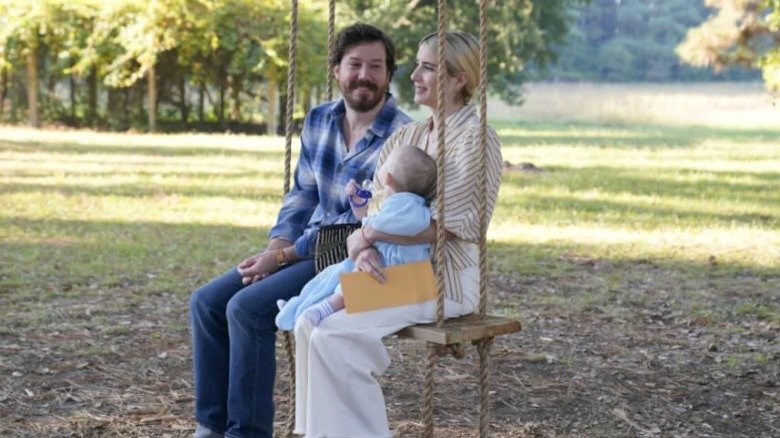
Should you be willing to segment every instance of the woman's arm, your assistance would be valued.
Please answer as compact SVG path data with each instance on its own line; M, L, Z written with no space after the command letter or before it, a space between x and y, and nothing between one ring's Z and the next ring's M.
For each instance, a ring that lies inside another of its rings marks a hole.
M388 234L374 229L370 224L363 227L363 233L366 239L371 243L378 241L382 241L404 245L409 245L423 243L433 243L436 239L437 229L437 224L435 220L431 220L430 226L421 232L413 236L407 236ZM456 237L453 233L445 230L446 239L450 240Z
M348 251L348 255L351 259L355 260L362 251L372 246L375 241L383 241L403 245L408 245L424 243L433 243L436 239L436 221L431 220L431 224L428 228L414 236L392 235L375 230L370 224L366 225L350 234L346 243ZM458 237L450 232L445 230L446 239L450 240Z
M381 261L378 251L373 247L371 247L362 251L356 256L355 263L355 271L363 271L368 273L380 283L385 283L386 278L382 270Z

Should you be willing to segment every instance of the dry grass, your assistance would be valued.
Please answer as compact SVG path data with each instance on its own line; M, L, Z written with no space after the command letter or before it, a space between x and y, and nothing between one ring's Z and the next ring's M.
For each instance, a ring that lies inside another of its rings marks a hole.
M542 122L593 122L598 123L696 125L723 127L776 127L780 121L780 103L767 92L760 83L691 83L669 84L606 84L576 83L568 84L532 83L525 87L525 104L520 107L510 107L496 100L490 102L489 116L491 120Z

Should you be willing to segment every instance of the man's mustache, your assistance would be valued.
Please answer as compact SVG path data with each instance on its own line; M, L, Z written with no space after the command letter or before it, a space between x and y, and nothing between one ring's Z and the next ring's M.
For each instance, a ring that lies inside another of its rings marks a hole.
M369 81L365 80L356 80L352 82L351 82L349 87L350 91L352 91L360 87L364 87L369 89L373 91L377 91L378 89L377 85Z

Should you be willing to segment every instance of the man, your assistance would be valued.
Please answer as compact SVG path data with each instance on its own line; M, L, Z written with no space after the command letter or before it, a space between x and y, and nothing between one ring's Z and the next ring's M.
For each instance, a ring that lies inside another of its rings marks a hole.
M296 295L315 274L313 258L317 228L327 224L357 222L343 190L350 178L359 181L372 178L379 153L386 139L397 129L412 120L399 110L388 90L395 68L395 47L390 37L376 27L364 24L355 24L340 31L330 63L333 67L343 98L317 107L307 115L301 136L301 151L294 175L294 187L284 198L276 223L269 233L270 241L263 251L244 260L236 267L192 293L190 305L194 357L196 438L237 437L271 437L273 433L273 388L276 370L275 343L277 299L287 300Z

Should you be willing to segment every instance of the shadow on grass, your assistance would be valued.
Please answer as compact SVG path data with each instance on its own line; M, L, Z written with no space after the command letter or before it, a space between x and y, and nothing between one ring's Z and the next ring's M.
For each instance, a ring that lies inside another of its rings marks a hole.
M780 325L780 298L775 289L780 282L780 266L756 266L745 263L714 263L710 260L696 261L657 257L598 257L586 246L572 246L564 244L534 244L519 245L491 242L488 250L492 289L504 299L494 304L506 312L523 313L535 310L547 309L556 314L583 317L580 313L622 315L667 312L679 319L703 317L711 319L708 323L754 324L758 320Z
M540 210L565 210L593 212L614 212L636 211L652 214L657 211L660 215L681 215L708 217L726 220L771 222L779 218L761 214L718 213L719 208L728 211L735 205L750 204L761 206L779 206L780 202L780 172L757 172L715 171L691 169L674 170L661 172L640 172L598 166L574 169L570 168L549 169L547 173L532 177L520 174L509 174L504 177L504 185L518 189L531 188L543 194L527 196L546 208ZM613 199L627 195L650 198L679 204L679 208L674 209L665 207L637 205L641 199L635 203L584 199L588 192L603 193ZM698 211L687 200L711 202L711 214ZM566 194L555 196L543 196L546 187L568 187ZM684 180L685 176L693 179L700 177L698 181Z
M778 218L769 214L755 213L737 213L700 210L688 204L681 204L679 208L638 205L634 203L612 201L580 199L575 196L560 197L526 196L528 204L524 209L535 211L538 215L547 216L547 220L564 220L572 222L570 212L577 212L581 215L585 213L596 217L591 219L584 217L577 222L582 225L597 222L601 226L607 227L611 225L619 227L630 225L637 228L651 229L659 227L664 228L663 223L673 225L680 221L702 225L716 223L731 227L735 224L758 225L762 227L780 229L780 222Z
M266 148L255 150L235 149L228 145L224 147L198 146L191 147L183 146L161 146L131 145L125 146L90 144L84 144L72 142L60 142L54 143L30 141L0 140L0 151L21 152L76 154L108 154L169 157L191 157L228 155L238 157L250 157L254 160L261 159L283 163L284 157L283 142L280 142L279 151L270 151Z
M71 184L59 183L55 185L37 184L22 184L16 183L5 186L0 183L0 193L27 193L34 192L67 195L119 196L124 197L179 196L188 196L200 198L213 197L232 197L238 199L250 198L259 202L267 202L280 201L283 194L281 184L275 188L272 184L248 186L244 184L238 184L231 186L217 189L206 186L189 185L185 186L177 185L167 185L157 181L150 181L145 183L131 182L120 184L98 186L87 184ZM230 175L237 179L244 175L236 176ZM251 178L258 174L249 174Z
M267 242L267 228L203 224L174 224L150 222L85 221L63 220L38 220L11 218L0 221L4 229L23 229L25 236L9 236L0 242L0 279L3 284L18 283L45 285L72 277L87 281L119 275L148 279L170 274L171 282L183 281L180 275L210 278L264 247ZM603 267L608 265L617 270L650 267L655 273L674 272L678 275L691 275L712 278L741 278L752 277L762 281L780 278L780 266L766 267L724 262L716 264L703 260L699 263L677 258L636 258L614 257L593 258L588 255L596 253L588 245L559 243L534 245L490 242L489 254L493 271L520 277L527 275L563 279L579 273L607 275Z
M242 260L264 248L267 243L268 227L247 227L201 224L172 224L149 222L82 221L70 220L36 220L17 218L0 218L0 226L7 230L24 230L23 235L0 238L0 303L4 294L17 300L34 299L35 292L57 292L78 290L90 296L96 286L107 287L117 286L137 291L158 292L163 290L188 293L194 287L237 264Z
M736 280L748 277L753 277L761 281L769 281L768 292L774 287L773 281L780 281L780 265L768 266L757 266L749 263L727 262L716 262L706 259L695 261L680 258L653 256L649 255L632 257L623 255L617 255L612 257L596 256L596 249L599 245L568 244L560 242L539 244L514 244L490 241L488 251L491 271L500 274L539 276L548 276L550 280L558 280L580 274L608 275L605 266L618 270L638 268L642 271L649 269L658 273L674 272L678 275L690 275L698 277L715 278L727 277ZM780 294L774 298L780 302Z

